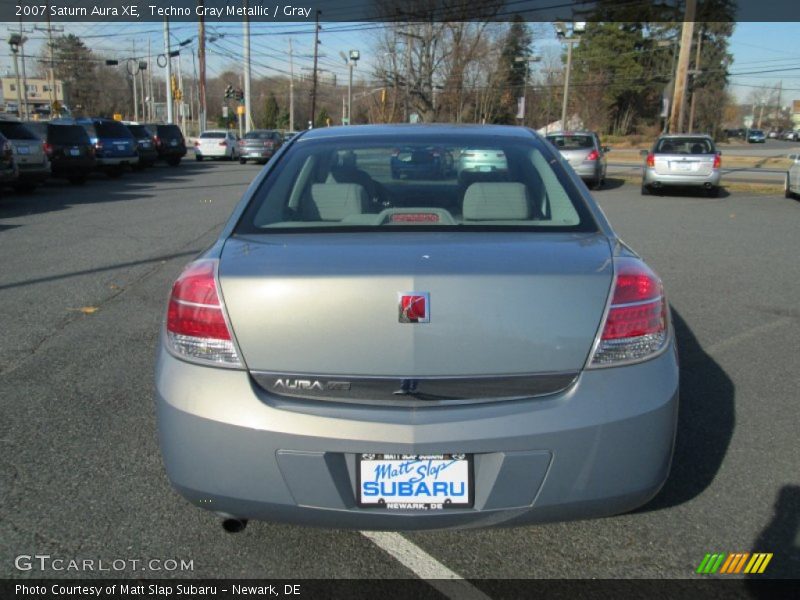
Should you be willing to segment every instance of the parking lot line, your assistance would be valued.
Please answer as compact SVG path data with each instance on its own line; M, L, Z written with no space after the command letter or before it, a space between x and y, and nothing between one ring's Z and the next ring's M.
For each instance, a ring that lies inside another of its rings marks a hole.
M459 575L446 567L426 552L397 533L385 532L362 531L361 533L376 545L393 557L419 577L424 580L444 595L454 600L489 600L489 597Z

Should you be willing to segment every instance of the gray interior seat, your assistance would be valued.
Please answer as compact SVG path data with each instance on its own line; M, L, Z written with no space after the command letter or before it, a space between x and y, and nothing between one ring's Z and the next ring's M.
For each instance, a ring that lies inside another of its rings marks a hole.
M477 182L470 185L465 192L463 203L463 220L468 221L511 220L526 220L530 218L531 212L531 204L524 184L513 182Z
M351 183L323 183L321 184L313 184L311 188L311 202L304 212L307 220L340 221L346 217L363 213L368 202L367 193L363 186Z

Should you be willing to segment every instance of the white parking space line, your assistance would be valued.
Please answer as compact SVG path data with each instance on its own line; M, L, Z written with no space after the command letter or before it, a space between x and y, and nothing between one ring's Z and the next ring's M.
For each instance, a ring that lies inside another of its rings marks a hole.
M716 354L727 350L738 345L751 338L760 336L774 329L781 329L791 324L794 319L787 317L779 319L762 324L743 331L708 346L704 351L708 354Z
M475 587L458 574L449 569L423 550L399 534L390 532L380 532L362 531L361 533L376 545L396 559L403 565L444 595L454 600L491 600L488 596Z

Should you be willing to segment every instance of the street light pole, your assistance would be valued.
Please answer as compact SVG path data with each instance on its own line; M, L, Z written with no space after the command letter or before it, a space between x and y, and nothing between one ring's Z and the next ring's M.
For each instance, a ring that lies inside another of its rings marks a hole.
M8 40L12 54L16 81L17 93L17 112L21 119L23 117L21 95L21 85L17 55L19 50L19 46L21 42L21 36L14 34Z
M166 58L166 87L167 121L168 124L173 124L174 120L173 109L172 80L171 65L169 34L169 24L168 17L165 17L164 22L164 50Z
M568 129L567 116L569 89L572 57L572 46L580 41L578 37L567 37L567 28L565 24L560 21L555 24L557 35L561 42L568 44L567 61L564 86L564 93L562 105L561 127L562 131ZM585 22L575 22L572 26L572 35L584 33L586 24Z

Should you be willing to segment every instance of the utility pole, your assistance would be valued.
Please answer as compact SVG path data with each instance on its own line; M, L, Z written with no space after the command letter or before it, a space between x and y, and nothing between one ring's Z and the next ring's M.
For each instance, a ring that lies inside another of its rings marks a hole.
M137 97L137 89L136 76L139 69L138 60L136 57L135 40L132 40L132 53L134 64L136 65L136 69L130 72L132 79L133 102L134 114L134 121L139 122L138 102ZM126 64L130 67L130 61Z
M140 99L142 110L142 119L147 120L146 96L145 92L145 88L144 69L142 69L142 65L145 65L149 70L149 65L143 62L139 63L140 89ZM136 58L137 63L140 61Z
M250 52L250 30L249 17L247 14L247 0L243 0L244 13L243 28L244 88L245 118L245 132L249 132L253 127L251 112L251 75Z
M30 118L29 109L29 105L27 87L27 80L24 47L24 42L26 39L23 35L25 31L22 24L22 19L20 16L20 23L19 32L23 43L20 44L20 52L22 71L22 89L24 100L24 110L20 114L24 112L26 120Z
M295 131L294 122L294 77L293 62L292 39L289 37L289 62L290 72L289 95L289 131Z
M199 131L201 132L205 130L207 126L206 80L205 24L204 15L204 0L198 0L199 15L198 38L199 36L198 49L199 75Z
M698 30L696 46L695 67L692 73L693 88L691 97L689 118L688 127L688 132L692 132L694 127L695 112L697 95L698 93L696 82L696 77L701 74L700 66L702 39L702 29Z
M319 33L320 28L319 21L321 10L316 10L315 32L313 66L313 79L311 101L311 127L313 127L315 122L316 112L317 81L318 57Z
M153 78L152 57L151 40L148 35L148 84L149 90L148 94L149 98L149 121L155 121L155 104Z
M562 131L568 129L567 116L569 90L572 56L572 46L580 41L578 37L573 36L584 33L586 26L586 22L575 22L572 26L571 37L567 37L568 30L566 24L562 22L555 23L556 32L560 42L568 45L567 61L564 85L564 92L562 106L561 127Z
M696 6L696 0L686 0L686 4L680 44L680 49L671 111L670 122L670 133L681 132L684 124L685 102L685 95L687 84L688 71L692 41Z
M17 56L20 44L12 42L14 35L9 42L11 46L16 81L17 93L17 102L18 114L21 118L23 116L22 107L21 83L18 64L18 56Z
M171 61L170 52L169 29L169 22L168 17L165 17L164 22L164 49L166 60L166 97L167 119L168 124L174 124L172 82Z

